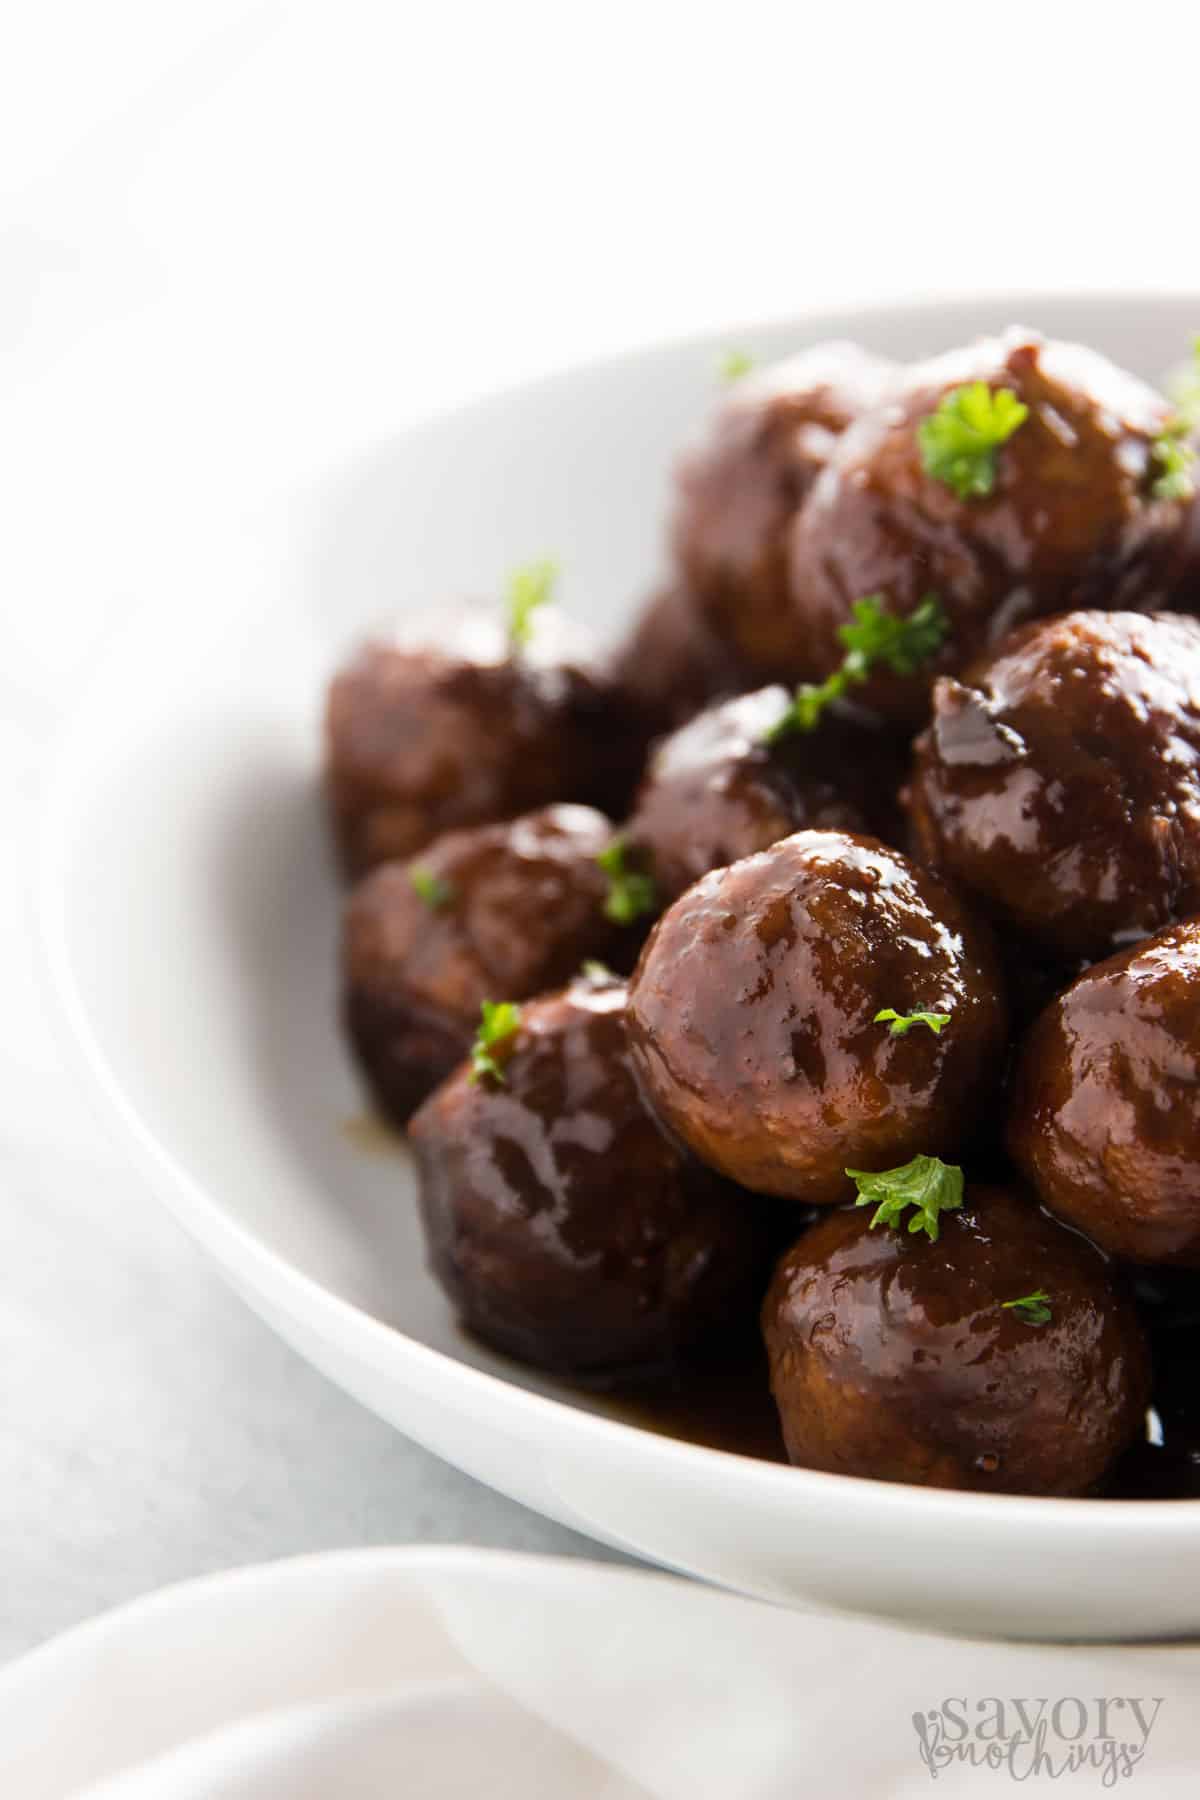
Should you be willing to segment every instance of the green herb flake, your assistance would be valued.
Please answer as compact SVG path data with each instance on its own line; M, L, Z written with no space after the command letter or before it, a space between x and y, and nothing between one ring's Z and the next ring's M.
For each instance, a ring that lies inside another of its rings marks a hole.
M718 365L718 372L722 381L728 384L732 384L742 379L756 367L756 359L743 349L729 348L722 353Z
M901 1014L891 1007L879 1011L874 1017L874 1023L889 1022L891 1037L905 1036L914 1025L921 1024L927 1026L935 1035L939 1035L943 1029L950 1021L951 1014L920 1010L915 1010L906 1014Z
M609 985L619 981L620 977L602 961L595 959L585 959L581 965L580 974L584 980L597 985Z
M630 925L641 917L653 913L658 907L657 888L652 876L631 864L629 847L623 837L616 837L596 858L597 864L608 878L608 889L604 909L607 918L618 925Z
M868 596L854 603L852 621L839 628L839 636L848 653L846 660L853 665L852 680L863 681L872 666L881 663L898 675L910 675L938 651L947 634L948 622L937 597L928 593L909 616L892 614L884 607L882 595Z
M942 1212L960 1209L963 1200L964 1182L962 1169L931 1156L919 1155L906 1164L880 1173L849 1169L845 1171L858 1187L857 1206L876 1205L876 1210L870 1221L870 1228L885 1224L899 1230L902 1224L901 1216L909 1206L916 1210L908 1220L909 1233L923 1231L935 1242L939 1235L939 1217Z
M1187 500L1195 494L1195 484L1192 471L1196 453L1192 445L1187 441L1188 423L1183 417L1176 417L1170 421L1151 445L1151 456L1158 469L1150 490L1153 498L1165 500Z
M532 637L534 614L553 599L553 590L559 571L557 563L548 558L515 568L509 576L507 585L508 637L511 648L518 652L526 648Z
M984 497L993 492L998 450L1028 418L1028 407L1008 388L989 388L986 382L978 381L948 391L935 410L921 421L917 433L923 467L928 475L951 488L960 499Z
M852 686L864 684L880 664L901 677L913 674L938 651L949 631L948 621L936 594L926 594L910 615L898 615L887 610L882 593L866 596L853 603L851 620L839 628L839 638L846 650L842 663L821 685L799 685L787 710L762 737L768 746L794 732L810 732L816 728L827 705L844 696Z
M409 871L409 879L412 887L429 910L436 913L445 910L453 904L456 897L456 891L452 883L440 877L424 866L414 864Z
M1051 1322L1052 1318L1049 1295L1045 1290L1037 1289L1028 1295L1001 1303L1004 1310L1012 1310L1027 1324L1039 1327Z
M513 1036L520 1025L521 1015L520 1007L513 1003L483 1001L481 1008L481 1019L470 1054L471 1070L469 1079L474 1083L486 1076L503 1085L507 1082L504 1070L495 1057L495 1050Z

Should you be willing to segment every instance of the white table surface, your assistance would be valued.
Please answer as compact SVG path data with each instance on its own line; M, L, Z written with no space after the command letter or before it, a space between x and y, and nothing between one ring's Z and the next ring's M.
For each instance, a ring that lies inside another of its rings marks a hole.
M0 804L8 861L0 895L0 1243L0 1659L133 1593L203 1571L321 1546L438 1539L604 1554L476 1485L397 1436L303 1365L234 1299L113 1151L61 1057L40 972L28 885L42 781L59 724L101 646L138 602L171 604L170 571L207 520L276 507L355 442L478 389L640 339L857 295L1020 285L1200 286L1200 259L1190 206L1195 158L1180 120L1173 71L1192 69L1198 29L1184 6L1140 13L1013 3L987 28L976 10L943 3L889 10L655 3L405 5L43 0L6 20L0 90Z

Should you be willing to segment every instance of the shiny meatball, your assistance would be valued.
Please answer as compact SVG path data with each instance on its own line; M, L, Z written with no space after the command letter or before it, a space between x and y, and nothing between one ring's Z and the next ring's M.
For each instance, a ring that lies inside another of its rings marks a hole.
M938 880L875 839L807 830L698 881L663 915L648 940L631 984L630 1023L636 1070L645 1095L665 1126L712 1167L751 1189L819 1204L838 1204L853 1193L845 1168L888 1169L920 1153L945 1154L963 1142L1000 1071L1005 1043L1005 1008L990 938ZM889 1007L902 1015L919 1010L950 1015L940 1034L921 1023L898 1035L875 1016Z
M867 1211L838 1211L812 1228L779 1263L762 1311L772 1382L790 1460L804 1467L920 1485L1011 1493L1081 1495L1095 1490L1119 1454L1142 1430L1149 1389L1149 1357L1133 1306L1114 1283L1106 1260L1090 1245L1045 1217L1028 1199L1007 1189L979 1187L967 1194L967 1209L941 1214L939 1239L871 1224ZM1050 1318L1037 1324L1028 1311L1006 1304L1042 1291Z
M1112 1253L1139 1262L1200 1267L1200 1117L1195 1100L1200 1086L1200 921L1170 927L1083 973L1041 1016L1026 1041L1018 1068L1009 1126L1009 1150L1052 1211Z
M669 902L705 873L763 849L802 828L866 830L863 808L852 796L865 788L865 760L877 735L828 721L815 733L791 733L773 743L763 741L789 710L790 692L775 685L722 703L702 713L656 746L625 833L652 870L661 902Z
M612 658L611 673L643 721L647 737L677 728L719 696L733 692L748 684L737 664L701 618L691 594L677 584L656 594L642 609Z
M679 474L673 541L677 564L715 634L749 667L763 676L788 676L806 667L807 659L788 591L787 533L801 500L828 459L838 434L860 413L878 403L893 381L894 367L846 342L822 344L735 382L720 408L707 442L683 461Z
M1187 502L1154 497L1161 469L1152 449L1171 412L1160 395L1090 351L1015 331L915 367L892 398L843 435L794 524L791 536L791 581L797 627L810 647L810 674L824 676L845 654L838 633L859 597L879 593L893 612L909 615L927 593L936 593L949 620L949 634L938 655L914 675L880 674L862 690L863 702L899 719L921 723L933 674L960 671L1014 627L1036 617L1090 604L1138 609L1154 606L1183 545ZM924 466L919 429L947 396L975 381L1010 391L1029 409L1028 416L995 452L992 491L964 496Z
M420 1204L432 1268L465 1324L483 1340L533 1365L592 1374L661 1371L711 1341L743 1330L762 1293L767 1242L756 1199L732 1189L667 1140L645 1110L629 1069L624 988L613 983L577 982L570 989L524 1006L517 1034L495 1050L503 1080L461 1069L428 1099L409 1127L420 1176Z
M539 618L533 643L519 657L511 654L501 631L490 620L467 615L448 648L415 647L405 638L370 643L333 679L326 716L327 785L336 836L348 871L357 875L383 861L412 855L445 830L508 818L556 800L590 801L623 811L642 754L615 684L577 662L562 660L572 641L554 617Z
M361 880L346 903L343 931L344 1020L356 1055L384 1112L400 1123L467 1054L485 1000L520 1000L563 983L588 959L609 955L620 934L604 913L608 882L595 861L613 837L610 821L591 808L563 805L528 814L514 821L443 834L414 862L385 864Z
M911 807L919 852L992 914L1058 954L1091 959L1200 907L1200 622L1173 615L1077 613L1028 626L958 680L944 678L935 686L933 722L917 743Z

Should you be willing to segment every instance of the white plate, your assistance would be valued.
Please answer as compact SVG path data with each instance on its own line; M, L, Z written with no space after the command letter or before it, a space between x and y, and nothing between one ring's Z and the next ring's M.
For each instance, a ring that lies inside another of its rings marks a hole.
M334 1024L337 897L315 785L321 691L331 669L361 633L392 614L462 593L488 594L508 566L548 550L562 557L568 608L614 630L658 564L668 465L710 399L721 341L655 348L491 398L363 452L310 490L236 528L206 517L198 495L195 533L73 723L49 807L42 899L52 970L75 1039L149 1180L248 1300L290 1343L384 1418L482 1480L583 1531L662 1562L780 1602L805 1598L967 1630L1058 1638L1179 1634L1200 1626L1200 1503L1096 1503L936 1492L786 1469L668 1439L597 1413L568 1389L519 1373L461 1339L422 1264L406 1161L368 1151L346 1127L363 1105ZM752 335L748 348L766 357L836 333L904 358L1016 320L1087 341L1154 377L1200 323L1200 296L1050 299L1015 295L799 319Z
M852 1619L781 1611L666 1577L567 1560L439 1548L343 1552L276 1563L169 1588L74 1630L0 1672L0 1791L7 1800L391 1800L401 1795L440 1800L795 1800L799 1794L853 1795L859 1800L924 1793L936 1772L938 1797L974 1800L990 1779L952 1751L961 1723L938 1730L943 1699L953 1696L977 1759L996 1728L987 1696L1043 1696L1048 1725L1040 1747L1059 1771L1082 1752L1103 1757L1099 1729L1134 1748L1133 1767L1157 1800L1195 1794L1199 1647L1051 1647L948 1640ZM1027 1779L1034 1746L1017 1741L1012 1772ZM1138 1698L1151 1729L1144 1739L1127 1699ZM1021 1738L1011 1702L1000 1734ZM1081 1778L1100 1792L1103 1761Z

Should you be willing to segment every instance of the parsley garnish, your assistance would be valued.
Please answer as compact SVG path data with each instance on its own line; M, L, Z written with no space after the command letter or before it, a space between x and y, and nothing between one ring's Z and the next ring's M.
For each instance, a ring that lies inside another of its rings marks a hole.
M409 869L409 879L413 888L429 910L436 913L450 906L457 896L452 883L438 876L426 867L415 865Z
M603 985L617 982L621 978L602 961L595 959L585 959L581 965L580 973L582 978L592 983Z
M534 612L551 601L554 584L558 575L558 566L553 560L545 559L512 570L507 583L508 635L510 646L518 651L527 647L531 638Z
M481 1007L481 1019L470 1054L471 1069L469 1080L477 1083L483 1076L489 1076L501 1084L507 1083L505 1073L493 1054L495 1048L511 1037L519 1027L521 1014L519 1006L510 1002L495 1003L484 1001Z
M950 1020L950 1014L921 1010L916 1010L902 1015L891 1007L878 1011L872 1022L890 1022L890 1036L904 1036L914 1025L924 1024L938 1036Z
M1173 371L1164 384L1165 390L1174 404L1177 415L1192 429L1200 425L1200 334L1193 339L1191 362Z
M1170 420L1151 446L1151 455L1160 470L1151 486L1151 494L1155 499L1182 500L1190 498L1196 492L1191 470L1196 454L1192 445L1186 441L1188 422L1181 416Z
M731 348L722 353L718 366L719 375L724 382L733 383L741 379L754 368L756 359L743 349Z
M606 917L620 925L631 925L641 916L654 912L658 904L656 885L651 875L630 866L628 845L622 837L616 837L596 858L597 864L608 877L609 884L604 909Z
M1050 1297L1045 1290L1038 1289L1026 1296L1002 1303L1002 1309L1014 1310L1025 1323L1034 1326L1041 1326L1051 1322L1052 1315L1049 1303Z
M870 1229L882 1223L900 1229L902 1212L910 1206L917 1209L907 1224L910 1233L925 1231L930 1239L936 1241L939 1235L939 1216L941 1212L960 1209L963 1197L963 1172L959 1166L946 1164L936 1157L918 1155L908 1163L893 1169L876 1173L849 1169L845 1171L859 1189L858 1206L876 1204L876 1210L870 1221Z
M991 389L981 380L951 390L943 397L936 410L921 421L917 434L924 472L950 487L960 499L986 496L993 490L998 450L1028 418L1028 407L1006 388Z
M948 622L937 596L928 593L909 616L896 615L885 610L882 593L858 599L852 606L853 620L839 627L839 637L846 650L841 666L819 685L803 684L796 690L791 706L764 735L763 741L769 745L794 731L810 732L816 727L826 706L845 695L851 686L864 684L875 666L882 664L898 675L909 676L937 652L948 632Z

